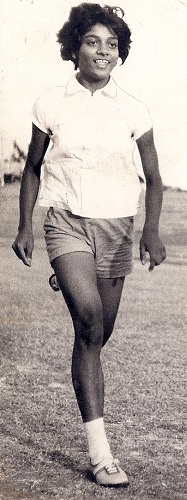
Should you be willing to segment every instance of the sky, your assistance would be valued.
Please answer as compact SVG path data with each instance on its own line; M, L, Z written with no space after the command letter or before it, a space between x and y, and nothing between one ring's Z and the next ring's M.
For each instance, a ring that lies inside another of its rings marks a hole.
M159 157L161 174L165 184L180 188L187 189L187 91L187 58L186 54L187 40L187 0L122 0L116 3L125 10L125 19L131 30L133 40L129 56L124 65L114 70L113 76L122 88L147 104L151 112L154 127L155 141ZM14 139L26 153L30 139L31 129L31 109L36 99L47 89L56 85L65 84L68 79L74 72L72 63L63 62L60 57L58 44L56 42L56 34L68 17L71 6L79 5L80 1L64 0L1 0L0 4L1 42L0 46L1 68L0 104L1 108L0 143L1 148L0 155L1 159L10 157ZM107 4L112 5L117 2L106 0Z

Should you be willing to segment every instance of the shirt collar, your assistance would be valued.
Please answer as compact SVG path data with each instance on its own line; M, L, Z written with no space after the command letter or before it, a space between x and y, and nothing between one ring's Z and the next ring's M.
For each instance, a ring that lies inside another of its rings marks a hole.
M85 93L86 94L90 94L90 91L83 86L79 83L75 75L74 74L68 82L66 88L66 93L67 95L74 94L81 91ZM117 91L117 86L115 81L111 76L109 80L109 81L105 87L96 91L98 94L98 92L102 94L107 95L113 98L116 97Z

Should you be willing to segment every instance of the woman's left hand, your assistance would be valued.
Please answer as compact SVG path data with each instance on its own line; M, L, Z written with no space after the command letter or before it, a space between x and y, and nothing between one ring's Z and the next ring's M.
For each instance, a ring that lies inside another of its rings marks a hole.
M140 241L140 259L143 266L146 262L146 252L150 253L149 254L150 265L149 266L149 271L153 271L154 267L159 265L165 260L166 256L166 250L164 245L160 239L157 232L150 230L144 230Z

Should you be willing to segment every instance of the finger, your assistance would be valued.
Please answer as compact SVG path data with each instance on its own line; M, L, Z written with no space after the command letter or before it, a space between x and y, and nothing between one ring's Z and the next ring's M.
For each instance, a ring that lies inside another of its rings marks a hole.
M146 252L145 247L144 245L140 243L140 258L142 265L145 265L146 263Z
M16 254L19 259L22 260L25 265L31 267L31 255L27 256L26 253L26 252L23 247L18 244L13 243L12 248Z
M31 267L31 262L32 262L31 258L27 257L24 252L23 252L20 257L20 258L26 266Z
M165 260L166 258L166 251L165 247L163 247L162 254L162 260Z
M31 244L27 244L29 245L25 248L25 257L27 261L29 264L30 266L31 264L32 258L33 246Z
M12 248L14 251L17 257L21 260L23 260L23 258L22 247L21 247L16 243L15 242L12 246Z
M24 249L21 248L20 255L21 253L21 258L23 262L26 266L31 267L31 263L32 259L31 260L31 256L30 252L28 255L27 248L27 247Z
M25 265L28 265L26 266L31 267L32 261L32 259L28 257L25 257L23 261Z
M15 253L17 257L21 259L20 255L18 251L17 246L14 242L12 245L12 248Z
M154 259L150 259L149 271L153 271L156 264Z
M166 256L166 251L164 247L161 252L160 250L160 255L158 255L154 258L156 259L150 258L150 262L149 271L152 271L156 265L157 266L158 266L165 260Z

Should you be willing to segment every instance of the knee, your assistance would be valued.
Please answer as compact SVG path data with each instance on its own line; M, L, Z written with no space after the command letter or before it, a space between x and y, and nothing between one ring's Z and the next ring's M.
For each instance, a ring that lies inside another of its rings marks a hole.
M102 346L103 340L103 326L102 307L99 301L95 302L86 302L81 310L81 312L77 317L74 323L75 328L76 338L77 339L87 345Z

